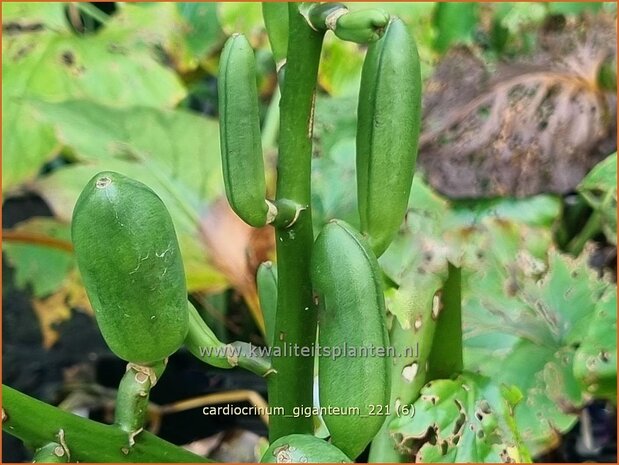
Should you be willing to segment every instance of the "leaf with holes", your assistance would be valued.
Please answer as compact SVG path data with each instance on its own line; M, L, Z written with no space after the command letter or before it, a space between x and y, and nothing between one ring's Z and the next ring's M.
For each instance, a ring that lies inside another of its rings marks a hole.
M576 378L584 387L587 392L596 397L606 398L613 401L617 398L617 302L616 292L607 292L597 303L594 316L580 346L576 351L573 364L574 374Z
M465 372L453 380L437 380L430 382L422 389L420 397L413 405L410 416L404 416L393 421L390 429L399 450L419 463L508 462L530 462L529 454L519 438L512 412L522 397L517 388L497 384L488 378L476 374Z
M510 255L485 257L485 262L469 275L463 290L465 357L466 369L476 370L497 381L518 386L526 399L516 411L516 417L523 439L535 455L556 446L560 433L569 430L577 420L577 414L590 395L574 376L575 348L581 346L594 320L595 310L601 295L605 293L616 295L616 287L598 278L588 264L588 252L575 260L551 249L542 261L532 255L521 245ZM616 350L616 342L605 350ZM605 377L612 377L613 373L605 373Z

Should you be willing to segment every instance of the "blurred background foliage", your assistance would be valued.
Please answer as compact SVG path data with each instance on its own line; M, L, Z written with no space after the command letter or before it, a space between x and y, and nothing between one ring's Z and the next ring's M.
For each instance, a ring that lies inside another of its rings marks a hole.
M404 19L418 43L424 81L424 122L418 171L402 233L381 260L390 286L389 301L397 313L418 297L437 257L464 252L465 366L500 381L518 386L524 396L515 413L523 437L535 456L555 460L612 456L616 394L616 7L614 3L567 2L437 3L401 3L349 4L350 9L379 7ZM259 313L254 274L260 262L275 257L272 231L251 229L235 217L223 199L218 136L216 80L219 54L227 37L234 32L246 33L256 51L269 189L275 189L279 95L275 68L258 3L3 3L2 126L3 259L4 365L54 352L69 320L84 316L92 327L91 310L75 266L70 239L70 219L77 196L87 180L100 170L116 170L148 184L163 200L173 216L182 249L190 293L206 319L222 339L263 340L253 320ZM328 36L323 50L314 125L313 204L316 230L334 216L356 224L355 150L356 108L364 47ZM10 312L31 312L39 323L40 336L25 340L17 329L24 315ZM38 391L37 374L24 376L24 366L5 371L5 382L21 378L23 390ZM63 378L39 396L52 400ZM24 344L40 344L40 351L22 353ZM607 425L602 434L594 431L597 424ZM563 438L577 434L567 447ZM567 455L544 455L560 449Z

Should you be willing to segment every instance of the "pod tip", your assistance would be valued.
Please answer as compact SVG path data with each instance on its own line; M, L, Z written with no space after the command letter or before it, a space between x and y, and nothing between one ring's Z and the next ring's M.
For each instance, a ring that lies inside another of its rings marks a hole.
M104 189L108 187L112 182L111 178L107 176L103 176L99 178L98 178L95 184L98 189Z

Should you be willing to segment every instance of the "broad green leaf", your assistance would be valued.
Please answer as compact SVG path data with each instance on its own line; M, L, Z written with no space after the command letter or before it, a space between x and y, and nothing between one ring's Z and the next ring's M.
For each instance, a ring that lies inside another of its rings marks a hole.
M615 402L617 397L617 308L617 297L616 292L607 292L597 303L594 315L590 322L580 346L576 352L574 360L574 375L588 393L597 397L603 397Z
M8 261L15 269L15 281L17 286L23 289L30 286L35 297L45 297L57 291L76 264L71 250L67 250L71 245L69 224L50 218L33 218L18 225L6 232L2 247Z
M444 3L437 3L433 21L437 31L437 35L434 42L434 48L440 53L444 53L453 45L461 43L468 43L472 41L473 34L478 23L478 5L475 3L465 3L448 2Z
M56 171L36 181L34 188L44 197L59 218L70 222L73 207L81 190L88 180L101 170L113 170L134 178L148 185L161 197L172 215L178 235L190 290L211 290L223 288L226 283L221 274L208 264L207 254L201 242L199 226L201 207L222 193L217 122L183 111L165 111L141 107L126 109L117 109L80 101L58 104L37 103L37 107L54 129L65 151L72 154L79 163Z
M572 361L577 347L591 323L597 300L609 284L599 280L594 271L588 267L586 254L576 261L552 250L551 226L560 212L559 200L550 196L539 196L523 200L502 199L472 203L447 201L433 192L416 176L413 186L407 218L398 236L380 260L385 273L399 288L394 295L401 294L400 303L393 307L401 320L414 311L416 301L423 298L423 289L432 289L432 279L444 271L445 258L463 267L463 311L465 368L479 372L501 383L518 386L526 399L516 410L516 420L523 439L532 452L537 454L553 446L561 433L570 429L578 418L574 413L583 405L588 394L574 377ZM421 287L417 294L409 292L411 282ZM617 293L612 285L609 292Z
M578 187L578 190L583 193L598 194L617 190L617 153L615 152L614 154L610 155L594 167L581 182Z
M145 45L155 50L160 49L165 51L166 57L171 63L174 68L182 72L189 72L195 69L212 53L218 48L225 38L217 17L217 4L208 2L188 3L155 2L147 5L127 3L119 4L119 10L115 15L115 19L107 25L104 34L111 36L117 35L124 37L127 44Z
M523 439L535 455L549 449L558 439L558 435L572 427L578 418L574 413L584 405L586 394L574 377L572 361L577 347L581 344L593 320L598 299L603 291L616 293L616 288L600 280L589 266L587 253L575 260L551 249L548 253L547 265L530 254L522 243L511 254L501 256L494 253L488 257L471 273L463 290L465 355L466 369L476 370L497 381L518 386L527 400L516 410L516 417Z
M223 2L218 4L219 12L219 18L221 26L227 35L235 33L244 33L248 38L257 35L263 27L262 8L260 2Z
M391 423L390 428L400 451L412 456L417 463L516 462L530 462L529 454L519 437L513 416L513 412L522 396L517 388L501 385L486 377L471 373L465 372L453 380L442 379L427 383L422 390L419 398L414 404L409 415L404 415Z
M61 104L34 103L42 118L54 127L59 142L65 147L70 149L77 159L86 162L105 162L111 158L129 158L148 166L153 170L159 168L163 176L173 180L182 186L186 199L195 208L199 201L209 200L219 195L223 188L219 147L219 127L216 120L203 117L191 112L180 110L168 111L145 107L136 107L119 109L82 101L68 101Z
M487 216L493 216L512 221L524 223L531 226L550 227L559 217L561 213L561 199L555 196L547 195L540 195L523 199L502 198L492 199L483 199L472 201L453 201L453 223L472 224Z
M68 34L46 32L33 34L3 35L3 162L3 191L10 191L25 181L33 179L41 167L55 152L56 147L48 125L42 123L37 112L28 105L32 99L54 102L77 98L114 106L142 105L162 107L172 107L184 96L184 88L172 71L165 68L153 57L149 48L124 44L122 35L105 36L101 35L77 36Z
M42 26L48 29L67 29L67 23L65 13L66 3L60 2L2 2L2 15L3 29L6 30L13 26L18 26L22 28L28 28L32 29L37 27Z

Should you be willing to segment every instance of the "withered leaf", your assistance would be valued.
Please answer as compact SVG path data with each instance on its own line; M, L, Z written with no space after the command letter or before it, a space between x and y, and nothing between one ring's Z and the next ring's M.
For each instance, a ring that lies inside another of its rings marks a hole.
M460 47L451 50L438 65L424 92L424 129L420 142L420 165L432 186L444 194L456 198L471 198L501 196L525 196L543 193L563 193L572 191L584 176L613 147L607 147L600 153L600 145L616 138L616 94L600 88L597 77L601 66L616 54L615 44L616 30L614 20L601 16L589 23L569 25L564 32L548 31L541 34L537 52L526 60L499 64L494 72L468 48Z

